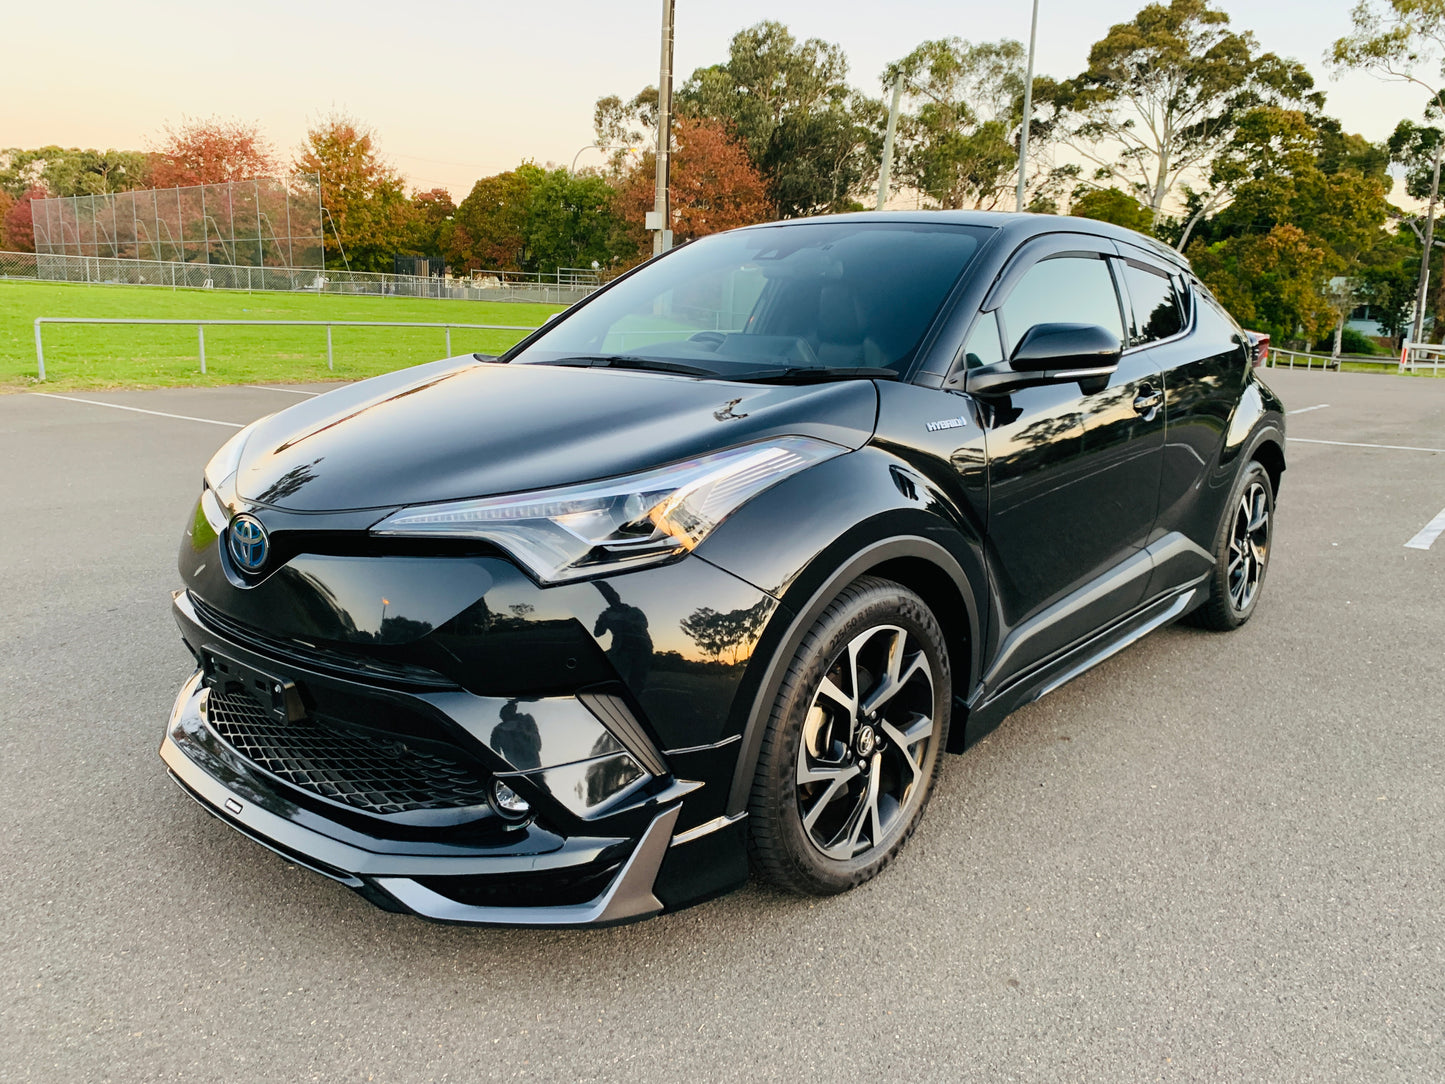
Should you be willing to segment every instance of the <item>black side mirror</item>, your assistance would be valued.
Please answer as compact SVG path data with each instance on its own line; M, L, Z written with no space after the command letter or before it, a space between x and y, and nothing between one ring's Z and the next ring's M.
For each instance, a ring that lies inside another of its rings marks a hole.
M1046 323L1032 326L1018 343L1010 360L1011 367L1018 372L1039 372L1081 369L1116 368L1121 355L1121 342L1117 335L1099 326L1073 323Z
M1118 336L1100 326L1074 323L1046 323L1032 326L1017 343L1010 361L967 371L965 385L967 392L984 394L1004 394L1015 388L1042 383L1061 383L1106 378L1116 370L1122 353L1122 345Z

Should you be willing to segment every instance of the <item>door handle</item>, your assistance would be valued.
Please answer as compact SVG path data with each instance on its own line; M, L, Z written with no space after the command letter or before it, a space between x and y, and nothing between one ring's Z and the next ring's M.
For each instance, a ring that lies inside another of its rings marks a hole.
M1163 393L1144 385L1140 392L1133 402L1133 407L1137 413L1149 419L1163 404Z

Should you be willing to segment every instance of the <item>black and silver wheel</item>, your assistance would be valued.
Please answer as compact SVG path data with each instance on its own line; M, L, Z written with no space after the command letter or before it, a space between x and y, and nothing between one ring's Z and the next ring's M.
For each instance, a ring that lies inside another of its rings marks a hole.
M1231 496L1216 542L1215 567L1210 583L1210 598L1195 613L1196 622L1208 628L1224 631L1236 628L1248 620L1258 600L1268 566L1273 524L1273 490L1268 473L1260 463L1252 461L1243 470Z
M902 585L868 576L851 584L828 606L799 645L779 691L763 742L750 804L752 856L758 870L779 886L811 894L836 894L877 875L911 835L934 784L947 734L952 685L942 631L923 600Z

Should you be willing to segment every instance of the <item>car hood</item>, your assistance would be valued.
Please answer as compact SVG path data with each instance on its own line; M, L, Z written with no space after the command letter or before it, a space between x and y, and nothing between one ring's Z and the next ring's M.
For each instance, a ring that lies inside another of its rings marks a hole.
M819 437L856 450L871 437L877 413L877 390L869 380L849 380L802 386L742 384L633 371L464 362L453 359L374 378L312 399L259 421L246 438L235 480L236 495L248 502L302 512L381 508L524 491L620 475L773 435L792 434Z

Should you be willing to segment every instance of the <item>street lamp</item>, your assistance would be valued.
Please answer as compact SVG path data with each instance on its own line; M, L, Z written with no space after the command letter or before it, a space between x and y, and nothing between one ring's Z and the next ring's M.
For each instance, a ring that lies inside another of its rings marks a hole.
M580 149L575 155L569 172L575 174L577 161L582 153L589 149L597 149L605 151L605 149L600 143L592 143Z

